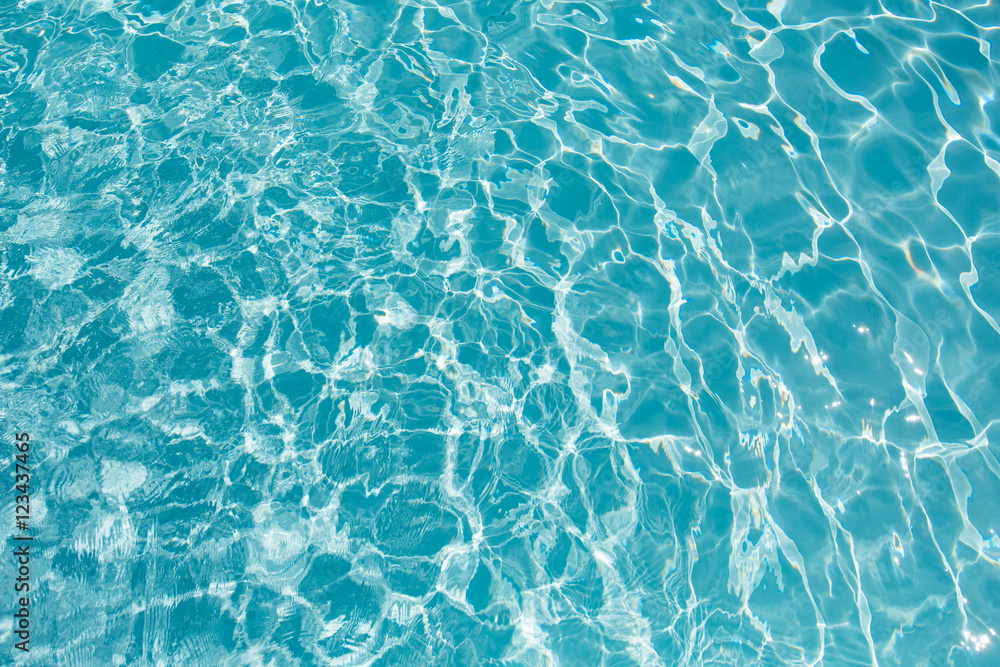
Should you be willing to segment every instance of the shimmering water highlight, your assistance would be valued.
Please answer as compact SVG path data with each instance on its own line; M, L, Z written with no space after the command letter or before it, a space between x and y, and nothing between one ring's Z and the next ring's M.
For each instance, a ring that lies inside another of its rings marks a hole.
M803 0L688 2L433 1L23 0L0 8L0 416L5 444L16 430L31 431L35 444L35 648L17 660L31 665L1000 665L1000 462L1000 140L998 4ZM14 644L10 615L0 617L3 651ZM13 494L4 493L4 521L14 515Z

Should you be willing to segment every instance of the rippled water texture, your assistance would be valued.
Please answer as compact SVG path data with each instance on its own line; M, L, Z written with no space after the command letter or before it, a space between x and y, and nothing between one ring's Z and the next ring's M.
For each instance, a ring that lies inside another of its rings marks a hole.
M1000 251L1000 5L963 2L771 0L675 2L440 1L20 1L0 8L0 402L7 490L16 429L33 434L33 651L14 657L11 613L0 620L3 655L37 666L383 665L1000 665ZM4 537L2 605L12 610L12 543ZM6 536L13 531L14 493L2 498Z

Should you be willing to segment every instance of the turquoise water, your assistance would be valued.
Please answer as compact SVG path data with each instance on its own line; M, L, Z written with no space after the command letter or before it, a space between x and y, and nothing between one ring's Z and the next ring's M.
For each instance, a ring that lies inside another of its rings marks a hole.
M1000 665L1000 135L1000 7L995 2L843 1L558 2L554 1L21 1L0 7L0 421L4 446L0 663L79 666L540 665ZM15 434L31 432L31 652L14 649Z

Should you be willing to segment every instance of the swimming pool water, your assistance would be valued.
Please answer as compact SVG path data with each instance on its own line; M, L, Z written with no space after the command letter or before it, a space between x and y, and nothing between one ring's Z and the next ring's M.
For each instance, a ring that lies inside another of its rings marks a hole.
M1000 665L1000 102L1000 7L995 3L888 0L597 0L307 0L12 0L0 8L0 408L4 448L1 664L92 666L533 665ZM31 652L16 650L16 535L32 535ZM31 432L30 529L15 525L15 432Z

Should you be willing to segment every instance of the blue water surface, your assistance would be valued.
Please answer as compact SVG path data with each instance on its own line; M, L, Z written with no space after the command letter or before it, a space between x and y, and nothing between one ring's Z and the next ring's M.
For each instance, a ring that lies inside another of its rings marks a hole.
M470 0L7 0L0 9L0 425L3 435L0 663L53 666L379 666L1000 665L1000 609L1000 4L909 0ZM31 432L32 636L30 653L14 649L15 432Z

